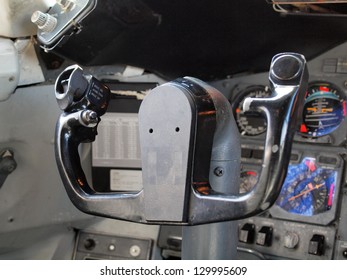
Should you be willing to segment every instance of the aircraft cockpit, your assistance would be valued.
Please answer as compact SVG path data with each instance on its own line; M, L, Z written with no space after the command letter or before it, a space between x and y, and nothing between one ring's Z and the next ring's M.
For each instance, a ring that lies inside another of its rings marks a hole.
M1 0L0 23L0 259L109 260L190 260L194 259L277 260L343 260L347 258L347 197L346 184L347 126L347 44L345 36L347 25L347 1L240 0L202 1L114 0L53 0L17 1Z

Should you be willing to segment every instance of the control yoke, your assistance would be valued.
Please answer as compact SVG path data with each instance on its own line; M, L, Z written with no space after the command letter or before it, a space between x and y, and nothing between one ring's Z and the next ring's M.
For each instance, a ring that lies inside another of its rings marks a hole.
M106 110L110 97L110 89L95 78L84 74L79 66L71 66L62 72L56 81L55 92L58 103L63 112L57 120L55 142L55 149L58 168L68 195L77 208L85 212L106 217L153 224L174 224L191 225L239 219L254 215L268 209L275 201L280 192L285 176L290 157L292 142L302 110L304 96L307 88L308 76L305 58L301 54L283 53L275 56L272 60L269 75L269 79L272 95L268 98L247 98L244 103L244 110L258 110L266 116L267 128L262 168L257 184L253 190L244 194L238 194L240 170L240 144L239 135L228 100L220 92L197 79L189 77L181 78L157 87L148 94L141 105L139 113L139 125L143 180L142 190L137 192L120 192L98 193L88 183L81 166L78 150L79 143L94 141L97 133L97 126Z

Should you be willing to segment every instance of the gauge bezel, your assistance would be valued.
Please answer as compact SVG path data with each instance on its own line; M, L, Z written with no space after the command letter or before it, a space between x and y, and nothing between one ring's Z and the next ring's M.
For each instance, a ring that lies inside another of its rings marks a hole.
M238 128L241 136L243 137L252 138L263 137L267 129L266 117L265 116L263 117L265 124L265 128L263 131L256 134L251 134L247 133L245 129L242 128L239 122L236 110L241 107L241 102L253 92L256 91L262 91L267 92L269 97L271 94L271 92L268 86L262 85L258 84L260 85L251 85L246 87L240 91L236 93L235 98L231 101L233 114Z
M292 151L299 155L298 159L289 163L292 164L296 164L301 163L304 158L312 158L316 159L316 165L321 168L331 169L337 172L336 184L335 189L334 199L332 207L327 211L310 216L307 216L288 212L276 204L273 205L269 210L270 214L275 218L278 218L286 220L297 221L313 224L327 225L335 219L339 198L339 194L341 186L341 179L342 175L343 161L341 157L337 154L333 154L326 152L315 153L313 152L306 152ZM322 163L318 160L324 156L336 158L336 164L330 164Z
M307 100L307 96L310 89L314 87L323 86L333 89L337 93L331 92L335 95L341 100L342 99L347 102L347 97L345 92L339 87L334 83L326 81L313 81L309 83L307 93L305 97L304 104L306 104ZM301 132L299 127L299 130L297 134L302 137L308 139L315 139L324 138L328 137L338 130L346 120L346 115L337 126L331 131L325 134L319 135L313 136L315 135L311 135L306 132ZM304 112L303 110L302 119L302 124L304 124Z

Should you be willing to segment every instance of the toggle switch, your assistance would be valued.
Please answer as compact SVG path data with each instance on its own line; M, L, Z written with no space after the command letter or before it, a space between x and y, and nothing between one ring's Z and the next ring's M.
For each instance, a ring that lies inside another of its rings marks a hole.
M319 256L323 255L324 251L325 237L322 235L314 234L309 243L309 247L308 252L310 254Z
M272 238L273 228L268 226L263 226L258 232L256 240L256 244L263 246L271 246L272 242Z
M245 224L244 224L240 231L239 236L239 241L245 243L252 243L254 242L255 230L255 225L253 224L247 223Z

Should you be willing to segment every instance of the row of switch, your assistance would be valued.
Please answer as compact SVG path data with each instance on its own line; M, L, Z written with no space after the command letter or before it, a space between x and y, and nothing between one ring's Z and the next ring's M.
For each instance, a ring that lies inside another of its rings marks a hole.
M314 255L320 256L324 254L325 237L322 235L314 234L309 243L308 253ZM262 246L271 246L272 244L273 228L269 226L262 226L258 232L256 238L256 244ZM253 244L255 237L255 225L250 223L246 223L241 227L239 234L239 241L244 243ZM299 236L294 232L286 232L283 241L283 246L289 249L295 249L299 242Z
M272 234L273 230L272 227L267 226L263 226L259 231L257 235L256 242L256 244L263 246L271 246L272 242ZM244 224L240 231L239 236L239 241L244 243L248 243L250 244L254 242L255 232L255 225L253 224L248 223Z

